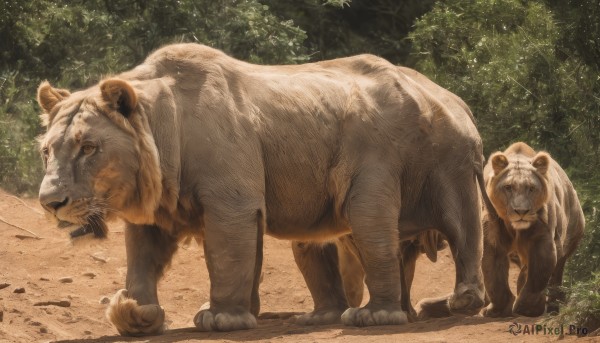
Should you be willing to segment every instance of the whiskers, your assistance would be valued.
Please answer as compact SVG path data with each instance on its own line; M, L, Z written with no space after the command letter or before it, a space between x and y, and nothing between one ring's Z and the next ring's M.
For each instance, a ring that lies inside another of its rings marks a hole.
M75 238L89 234L93 234L95 238L105 238L108 233L108 228L105 221L119 212L111 208L108 201L111 198L103 199L94 198L86 200L86 212L84 221L85 223L81 227L70 233L71 238Z

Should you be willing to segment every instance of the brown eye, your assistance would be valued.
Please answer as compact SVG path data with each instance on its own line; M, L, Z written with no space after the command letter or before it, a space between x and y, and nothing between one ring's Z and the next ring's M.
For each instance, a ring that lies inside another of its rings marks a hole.
M503 187L505 191L509 192L512 191L512 186L510 185L504 185Z
M532 193L535 191L535 187L531 186L530 188L529 186L529 192Z
M83 145L81 149L82 151L85 155L89 155L95 152L96 148L96 147L92 145L86 144L87 145Z

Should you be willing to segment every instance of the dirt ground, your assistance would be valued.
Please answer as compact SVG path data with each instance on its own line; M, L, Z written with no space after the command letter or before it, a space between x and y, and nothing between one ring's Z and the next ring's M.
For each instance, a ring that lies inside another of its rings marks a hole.
M0 191L0 342L69 341L115 342L122 341L165 342L196 341L240 342L251 341L284 342L319 342L323 341L372 342L402 341L407 342L523 342L557 340L557 336L540 335L514 335L508 332L509 325L515 322L522 324L542 323L543 318L507 318L495 320L479 317L455 317L412 323L400 326L357 328L336 325L309 327L295 325L292 319L258 319L259 327L253 330L227 333L203 333L194 331L192 319L199 307L208 300L209 281L201 247L194 244L180 247L167 274L159 286L159 297L166 312L170 330L163 335L136 339L120 337L104 315L106 305L101 303L102 297L110 297L124 285L126 266L123 230L122 223L112 223L108 240L85 238L73 243L68 239L68 232L59 230L46 220L35 199L21 199ZM265 243L264 278L260 291L263 312L309 312L313 305L310 295L294 262L289 242L267 237ZM412 295L413 304L423 298L443 295L451 292L454 282L454 267L449 251L444 249L435 265L422 256L419 260ZM511 271L511 281L515 283L517 271L515 266ZM61 302L63 306L39 304L40 302ZM565 334L564 339L573 340L574 336ZM595 341L589 337L577 341ZM31 238L36 234L42 239ZM23 293L14 293L20 288Z

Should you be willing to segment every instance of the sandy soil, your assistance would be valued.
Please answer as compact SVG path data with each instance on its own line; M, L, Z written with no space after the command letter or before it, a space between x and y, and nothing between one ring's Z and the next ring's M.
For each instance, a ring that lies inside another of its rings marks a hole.
M406 341L413 342L523 342L556 340L556 336L534 335L514 336L507 330L512 321L524 324L541 323L544 318L509 318L494 320L478 317L455 317L420 322L399 326L356 328L339 325L304 327L296 325L290 320L260 318L258 329L228 333L202 333L193 331L192 319L199 307L208 300L209 281L201 247L194 244L180 247L167 274L159 286L159 296L167 314L170 329L165 335L138 339L120 337L104 315L106 305L101 303L102 297L110 297L124 285L126 267L123 228L119 223L112 224L109 238L105 240L83 239L74 243L69 240L67 232L56 228L45 219L35 199L20 199L0 190L0 285L9 284L0 290L0 342L66 341L87 341L106 342L129 341L174 342L199 340L225 342L262 341L277 342L318 342L322 341L373 342ZM294 262L289 243L268 237L265 242L264 278L260 291L263 312L308 312L313 306L310 295ZM443 295L451 292L454 282L454 266L448 250L444 250L436 264L431 263L425 258L419 258L413 290L413 304L423 298ZM65 300L69 306L41 305L36 303ZM29 230L42 238L34 239L32 234L9 224ZM516 267L510 271L513 285L517 272ZM14 293L18 288L23 288L25 293ZM565 335L564 339L573 340L573 336ZM578 341L595 341L592 337Z

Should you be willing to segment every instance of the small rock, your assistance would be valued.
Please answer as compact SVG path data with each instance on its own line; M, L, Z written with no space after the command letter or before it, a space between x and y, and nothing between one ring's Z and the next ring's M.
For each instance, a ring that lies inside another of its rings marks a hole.
M61 259L66 260L70 259L70 257L68 256L60 256Z
M72 283L73 281L74 280L70 277L63 277L57 280L60 282L63 283Z
M0 310L0 322L3 322L3 312L4 314L3 310Z
M40 277L40 279L38 280L43 281L49 281L51 280L45 277Z
M45 327L41 327L39 331L41 332L39 333L44 333L44 334L48 332L48 331Z
M108 261L108 257L107 257L101 252L97 252L95 253L90 255L94 260L100 262L105 263Z
M174 297L174 300L183 300L183 295L178 295Z
M50 306L50 305L62 307L70 307L71 303L70 301L66 300L62 300L58 301L50 301L40 302L34 303L34 306Z
M96 276L96 274L92 272L86 272L81 275L91 278L92 279L94 279Z
M90 335L93 333L91 331L87 330L86 329L83 333L86 335Z
M101 304L106 304L110 303L110 298L109 298L105 296L101 298L99 302Z
M42 323L35 321L31 321L30 320L29 325L34 326L41 326L42 324Z
M17 294L25 293L25 288L21 287L19 288L14 289L13 293L19 293Z
M30 239L40 239L37 237L26 235L22 235L18 234L16 235L15 236L15 237L21 240Z
M8 287L11 285L8 283L1 283L0 285L0 289L3 289Z

